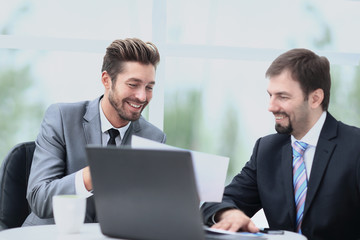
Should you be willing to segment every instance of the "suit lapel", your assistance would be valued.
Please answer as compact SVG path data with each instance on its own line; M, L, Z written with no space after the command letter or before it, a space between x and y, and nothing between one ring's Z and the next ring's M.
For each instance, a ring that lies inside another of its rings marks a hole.
M84 115L83 120L84 118L83 125L86 142L86 144L90 144L101 145L102 143L101 128L99 108L99 102L103 96L102 96L90 102ZM131 145L131 138L132 134L141 131L140 121L143 117L141 115L140 119L130 123L129 129L128 129L125 134L121 145Z
M83 118L84 119L83 124L84 131L86 142L86 144L90 144L101 145L102 143L101 130L100 121L99 106L99 102L102 97L101 95L101 97L94 100L90 102L87 108L87 110Z
M141 129L140 122L139 122L142 117L142 116L139 117L141 118L137 120L132 122L131 123L128 129L125 134L123 139L121 145L131 145L131 136L136 133L140 131Z
M287 144L285 144L282 148L282 159L281 161L282 169L284 184L283 183L284 188L285 198L286 198L287 208L289 211L290 222L291 222L293 228L295 229L295 217L296 211L295 206L294 195L292 169L292 152L291 141L289 140Z
M313 201L322 179L326 171L326 169L331 157L336 146L336 144L330 140L337 136L337 128L338 122L327 112L327 117L322 130L317 144L312 166L309 180L307 194L305 203L304 214L304 218Z

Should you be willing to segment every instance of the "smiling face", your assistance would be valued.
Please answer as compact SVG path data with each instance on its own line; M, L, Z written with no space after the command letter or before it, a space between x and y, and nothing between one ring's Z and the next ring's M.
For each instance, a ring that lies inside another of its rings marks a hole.
M102 81L105 87L104 97L102 103L102 107L105 115L110 122L115 127L121 127L126 125L130 121L135 121L140 117L143 110L148 104L152 98L152 91L155 84L155 67L151 64L146 65L136 62L125 62L124 67L122 72L118 74L116 79L113 83L110 77L105 70L102 75Z
M298 81L295 81L288 70L284 70L281 74L269 78L268 92L270 96L269 109L267 109L275 115L275 128L278 133L290 134L299 140L310 130L314 123L313 118L314 120L311 103L306 99Z

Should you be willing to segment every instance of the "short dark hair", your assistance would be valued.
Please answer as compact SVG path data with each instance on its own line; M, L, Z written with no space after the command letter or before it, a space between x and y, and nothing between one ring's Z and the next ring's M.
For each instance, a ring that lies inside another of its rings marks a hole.
M315 90L319 88L323 90L324 94L324 98L322 104L322 110L327 111L329 105L330 97L331 78L330 75L330 63L326 57L318 56L313 52L307 49L299 49L290 50L282 54L274 60L266 72L265 76L268 77L276 76L280 74L285 70L289 70L293 79L299 82L302 90L306 100L310 93Z
M146 65L151 64L156 68L156 67L160 60L159 52L157 48L154 44L150 42L146 42L146 43L139 39L135 38L129 38L125 39L119 39L114 41L107 47L105 56L103 60L102 71L107 71L113 81L115 81L117 75L123 71L123 67L125 62L138 62Z

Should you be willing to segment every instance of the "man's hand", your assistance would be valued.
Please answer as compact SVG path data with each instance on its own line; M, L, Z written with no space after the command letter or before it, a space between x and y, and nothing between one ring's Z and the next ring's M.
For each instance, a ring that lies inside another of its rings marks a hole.
M259 231L259 230L251 220L248 216L247 216L241 211L237 209L226 209L226 210L218 212L215 216L215 220L218 222L212 226L212 228L230 231L235 232L241 230L241 231L250 232L254 233Z
M92 182L91 177L90 170L89 166L88 166L84 168L82 174L85 187L88 191L91 191L92 189Z

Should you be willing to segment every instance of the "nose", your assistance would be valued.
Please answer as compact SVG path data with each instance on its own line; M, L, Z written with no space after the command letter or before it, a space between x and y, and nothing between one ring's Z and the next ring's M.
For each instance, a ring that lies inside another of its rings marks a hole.
M144 88L141 88L137 89L135 96L138 100L140 102L145 102L147 100L147 96L146 89Z
M278 111L279 108L275 101L275 98L272 96L271 96L269 101L269 105L268 110L269 112L273 112L273 113Z

